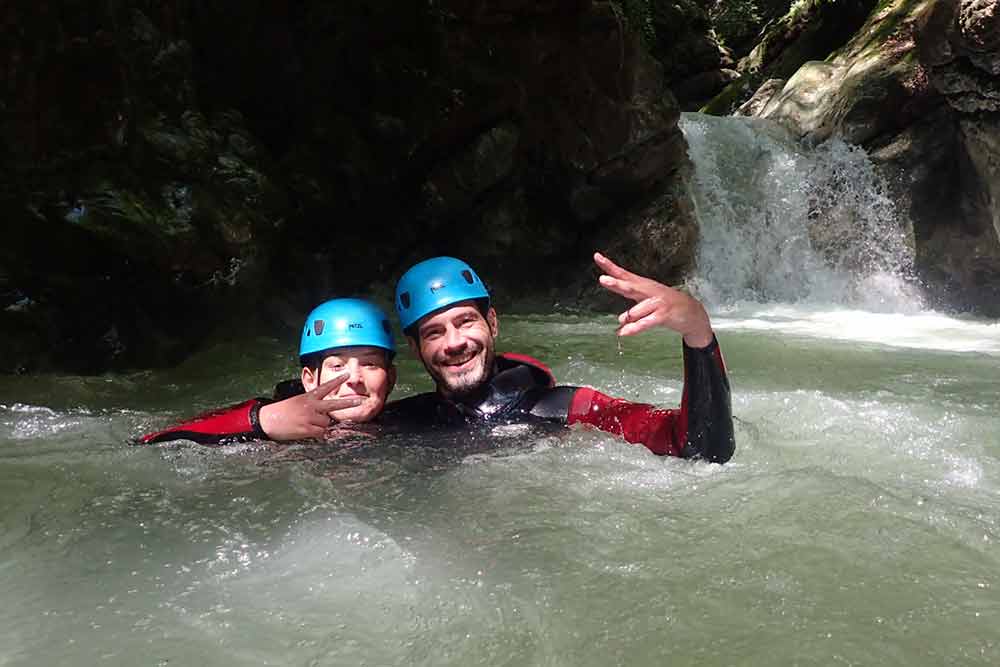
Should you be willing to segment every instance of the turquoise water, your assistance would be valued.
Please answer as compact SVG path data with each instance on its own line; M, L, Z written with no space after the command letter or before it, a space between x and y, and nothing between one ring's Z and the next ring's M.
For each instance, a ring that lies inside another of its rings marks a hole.
M210 448L181 443L152 447L129 447L127 439L193 412L259 395L292 372L287 341L261 339L236 347L219 346L178 369L125 376L0 378L0 626L0 665L410 665L552 665L997 664L1000 659L1000 552L1000 382L1000 324L927 314L890 315L851 310L749 304L712 314L732 373L737 455L725 466L663 458L591 430L538 434L507 429L459 442L351 439L351 447L318 446L283 449L263 444ZM672 407L680 401L680 343L666 331L624 341L619 355L611 317L504 317L500 348L536 355L550 364L561 382L592 385L621 396ZM417 364L403 358L398 396L428 387Z

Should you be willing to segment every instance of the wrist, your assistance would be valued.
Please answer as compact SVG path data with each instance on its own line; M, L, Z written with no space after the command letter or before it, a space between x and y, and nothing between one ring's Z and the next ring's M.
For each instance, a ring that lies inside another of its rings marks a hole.
M256 433L268 439L273 439L272 435L275 422L275 412L274 403L270 402L259 401L251 410L251 425Z
M705 349L712 345L715 339L714 333L709 327L709 329L683 335L683 341L686 346L693 349Z

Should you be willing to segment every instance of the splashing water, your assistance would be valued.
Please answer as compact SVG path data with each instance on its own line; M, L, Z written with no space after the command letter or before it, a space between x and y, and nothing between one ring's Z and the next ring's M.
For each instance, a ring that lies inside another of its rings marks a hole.
M259 442L210 449L187 443L131 448L126 440L205 409L245 399L289 374L289 341L257 339L235 349L213 346L180 368L94 378L0 376L0 656L0 665L158 664L183 665L658 665L803 664L1000 664L999 618L1000 524L1000 323L922 311L905 276L911 259L898 218L863 153L837 141L810 151L797 147L773 127L742 120L689 116L683 121L699 173L694 185L704 231L698 288L715 299L712 319L730 365L738 453L726 466L658 457L609 435L576 428L558 432L494 429L489 433L293 445L286 449ZM561 383L593 386L624 398L672 408L681 403L683 360L677 335L660 329L610 345L617 321L604 315L505 315L501 350L527 353L548 362ZM431 387L421 364L401 354L396 398Z
M814 148L802 147L779 126L759 119L714 117L688 113L681 122L696 170L691 186L701 231L697 276L691 286L708 303L716 306L741 301L831 304L884 312L915 311L921 308L920 294L911 277L914 255L909 236L909 225L898 213L884 183L863 150L834 138Z

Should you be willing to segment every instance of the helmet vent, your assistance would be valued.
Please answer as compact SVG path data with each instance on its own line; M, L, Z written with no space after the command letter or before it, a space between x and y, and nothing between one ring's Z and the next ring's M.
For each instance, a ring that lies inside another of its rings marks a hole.
M399 298L402 305L404 309L409 309L411 304L410 294L408 291L400 294Z
M391 328L389 323L388 320L384 319L381 321L382 327L387 334L391 333Z
M461 271L461 275L465 280L470 285L474 283L474 279L472 273L467 269Z
M323 319L318 319L313 322L313 327L317 336L322 335L324 328L325 323Z

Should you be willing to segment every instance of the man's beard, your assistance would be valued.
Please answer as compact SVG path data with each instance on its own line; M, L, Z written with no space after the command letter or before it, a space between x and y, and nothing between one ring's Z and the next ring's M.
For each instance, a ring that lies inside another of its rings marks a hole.
M425 368L434 379L439 392L448 398L461 400L478 392L490 378L494 360L494 352L490 349L486 349L476 357L476 364L471 368L459 374L446 374L428 366L428 364L424 363Z

